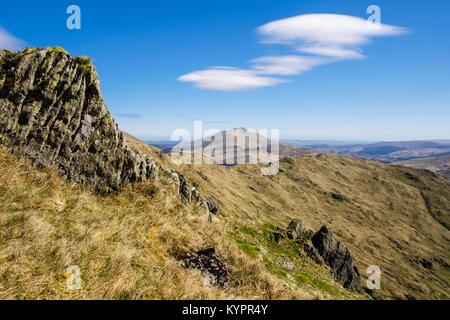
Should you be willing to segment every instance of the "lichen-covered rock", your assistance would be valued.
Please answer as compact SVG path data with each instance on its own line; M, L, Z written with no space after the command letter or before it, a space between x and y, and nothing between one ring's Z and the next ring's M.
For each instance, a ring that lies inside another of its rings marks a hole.
M0 145L12 152L27 157L36 167L56 169L63 176L72 181L91 186L99 193L107 193L115 191L129 183L151 180L161 176L167 176L168 181L177 184L180 196L190 202L194 199L213 213L218 211L190 182L181 175L161 167L151 158L129 148L123 133L118 127L105 105L100 89L100 82L95 68L91 63L89 58L83 57L72 58L66 51L58 47L52 48L27 48L16 53L0 49Z
M205 200L209 211L213 214L217 215L219 213L218 202L217 200L211 197L205 197Z
M335 238L332 232L325 226L316 233L312 239L313 244L323 259L325 263L329 266L334 277L337 282L341 283L344 287L357 292L361 291L361 283L359 271L355 265L355 260L349 249L344 244L337 240Z
M215 254L215 248L211 248L206 250L202 250L194 253L189 253L179 259L180 261L180 265L186 268L197 269L201 272L206 284L212 284L224 289L228 288L228 274L226 266L224 262Z
M73 58L61 48L27 48L16 53L0 49L0 142L11 151L26 156L38 167L55 168L64 176L73 181L92 185L96 191L103 192L113 191L130 182L145 181L156 173L157 166L151 158L136 153L128 147L123 134L114 121L105 104L100 91L100 82L95 68L88 58Z

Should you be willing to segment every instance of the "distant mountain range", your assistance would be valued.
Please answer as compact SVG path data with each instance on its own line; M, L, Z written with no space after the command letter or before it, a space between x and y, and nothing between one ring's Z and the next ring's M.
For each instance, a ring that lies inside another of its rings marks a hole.
M160 148L166 153L170 153L176 145L178 149L188 150L194 150L194 145L198 144L202 146L204 154L212 153L217 155L219 150L222 150L220 157L225 159L230 152L234 153L234 163L249 163L258 159L258 149L266 146L271 154L273 142L265 137L253 131L248 130L244 128L235 128L228 130L220 131L213 135L195 141L182 143L170 141L145 141L150 145ZM302 156L316 154L319 152L311 148L299 147L283 142L279 142L279 151L280 157L291 156ZM244 141L244 146L238 145L237 141ZM255 145L249 145L249 139L253 140Z
M450 155L450 142L444 140L440 142L434 141L417 141L395 142L381 142L370 144L331 145L324 145L310 146L322 152L329 152L344 155L354 155L362 157L384 161L389 163L393 162L402 161L420 158Z
M430 170L441 175L448 181L450 181L450 140L411 141L395 142L381 142L373 143L353 141L321 140L309 140L287 139L280 142L280 157L291 156L301 156L320 153L333 153L341 155L346 155L395 164L400 164L414 168ZM164 140L155 140L153 141L146 141L146 143L161 149L166 153L170 153L173 147L180 142ZM225 131L221 131L215 135L221 134L225 137L231 137L249 134L247 130L241 128ZM204 138L203 147L206 148L217 147L217 137L211 137ZM256 156L256 150L237 150L237 157L244 156L246 151L248 157ZM262 137L260 141L266 139Z

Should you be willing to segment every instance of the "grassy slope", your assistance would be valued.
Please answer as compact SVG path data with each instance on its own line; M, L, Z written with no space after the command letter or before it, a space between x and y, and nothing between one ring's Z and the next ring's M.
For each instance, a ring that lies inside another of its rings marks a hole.
M235 243L225 236L230 230L227 225L217 220L210 224L204 214L204 209L182 202L177 194L174 186L165 181L139 184L127 187L116 194L104 197L93 195L87 188L62 180L54 171L33 169L27 162L0 150L0 299L231 299L307 299L336 297L319 288L299 287L266 271L263 265L242 252ZM213 245L229 267L230 289L222 290L204 284L201 276L197 271L182 269L174 257L187 251L207 248ZM81 268L82 291L66 290L67 266L77 265Z
M236 215L227 216L216 219L224 227L224 241L230 242L237 245L240 251L244 252L253 262L257 261L258 255L261 254L264 260L263 264L266 271L287 283L293 283L288 277L290 274L295 280L298 287L303 291L320 298L331 299L358 299L365 298L365 296L356 294L345 289L335 282L328 270L324 267L319 267L308 258L305 255L293 242L287 239L282 241L280 245L274 244L270 237L268 232L280 225L279 220L274 223L268 223L264 220L255 228L248 228L247 221L238 219ZM147 154L151 156L166 167L190 176L192 167L179 167L172 162L169 155L165 155L160 149L144 144L139 140L128 134L125 134L130 147L135 150ZM280 262L292 262L296 264L296 270L287 270L281 267ZM202 166L206 174L210 168L222 169L228 169L221 166ZM199 174L201 178L202 173L198 173L193 177L197 184L204 180L204 176L199 180ZM230 204L234 206L241 206L245 199L240 199L236 202L230 201ZM212 189L206 186L204 191L208 190L208 194L216 195L214 186ZM217 176L219 180L227 179L228 171L220 173L225 176ZM224 210L228 211L226 206L221 207L222 211Z
M449 233L436 219L448 223L449 189L440 178L420 176L415 170L329 155L285 159L281 165L284 172L273 178L260 176L257 167L186 166L177 168L200 185L201 190L216 197L225 216L216 218L209 225L202 209L182 202L176 194L174 186L162 181L152 184L146 183L128 187L114 195L102 197L91 194L87 189L64 181L51 171L39 171L30 167L26 161L16 159L2 151L0 157L0 298L109 298L218 299L222 298L303 299L315 298L352 299L365 297L345 290L333 280L326 268L317 266L287 239L278 245L269 240L268 231L278 226L285 227L291 218L302 218L308 226L317 229L324 224L328 224L355 254L362 274L369 264L378 264L383 269L381 296L403 297L407 294L420 298L449 298L449 272L435 262L432 270L424 270L415 259L438 257L449 263ZM230 269L230 289L225 291L204 285L200 275L194 271L180 269L174 257L180 252L215 246ZM81 292L65 290L65 269L70 265L80 265L84 287ZM156 149L128 136L131 147L149 154L168 167L174 167L169 158ZM279 263L284 261L295 262L296 270L284 270ZM331 193L338 193L346 198L341 201L333 199ZM406 172L419 177L419 183L405 176ZM257 261L258 254L263 254L264 263ZM295 283L288 279L288 274L295 278Z
M284 172L273 178L260 176L257 166L239 166L231 168L212 166L184 167L185 174L199 184L203 190L220 200L221 207L229 220L237 222L253 232L260 232L267 224L284 227L293 218L300 218L310 227L316 230L326 223L357 257L357 263L365 281L365 271L369 265L380 265L382 272L382 291L377 295L388 298L404 298L411 296L418 298L450 298L450 272L444 267L450 263L450 233L443 225L449 225L450 189L442 178L429 174L425 176L414 170L399 166L391 166L378 163L323 154L324 155L285 159L280 163ZM255 247L254 240L262 242L261 238L244 237L239 232L230 236L239 239L242 248L250 247L250 255ZM442 259L443 263L433 262L433 268L429 270L423 268L418 261L423 258L430 259ZM340 194L344 200L333 199L333 194ZM258 192L253 191L249 186L254 187Z

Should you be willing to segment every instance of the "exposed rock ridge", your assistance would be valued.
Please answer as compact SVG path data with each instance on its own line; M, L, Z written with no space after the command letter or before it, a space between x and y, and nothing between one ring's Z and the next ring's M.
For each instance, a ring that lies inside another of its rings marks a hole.
M320 265L327 265L336 281L346 288L356 292L360 292L362 288L360 275L358 269L355 264L355 258L346 246L335 238L333 233L324 225L319 231L315 232L304 227L302 221L297 219L292 221L286 229L279 228L276 232L273 232L272 237L276 242L285 237L291 239L295 239L297 244L305 253L309 257L316 263Z
M100 89L100 83L96 69L86 57L72 57L64 50L58 47L52 48L26 48L16 53L0 49L0 143L10 151L27 157L37 167L57 169L61 175L72 181L92 186L96 192L105 193L112 192L129 183L145 181L161 175L167 178L175 176L179 186L180 195L186 199L200 202L205 208L209 208L211 200L201 194L182 176L160 167L152 158L134 151L128 146L123 133L118 127L105 104Z

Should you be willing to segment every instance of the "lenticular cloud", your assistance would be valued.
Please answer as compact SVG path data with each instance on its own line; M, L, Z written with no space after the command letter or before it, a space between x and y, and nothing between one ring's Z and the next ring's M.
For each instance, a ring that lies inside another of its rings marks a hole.
M407 30L404 28L382 24L375 24L362 18L344 15L332 14L306 14L271 22L260 27L256 30L262 35L264 43L273 44L282 44L292 46L298 51L306 53L339 58L357 58L362 57L358 47L370 41L372 37L387 36L393 36L405 33Z
M229 67L216 67L205 70L197 71L179 77L178 80L184 82L193 82L197 88L213 90L228 91L245 90L276 85L284 80L268 77L259 76L256 71Z
M332 14L307 14L270 22L256 29L262 38L262 42L268 44L282 44L292 48L300 54L265 56L249 61L250 67L246 69L227 67L217 67L193 72L179 77L179 81L194 83L195 87L210 90L221 90L225 91L246 90L264 87L273 86L286 81L272 76L291 76L301 74L321 65L346 59L361 59L365 57L360 46L370 42L374 37L399 35L408 31L404 28L369 22L362 18L344 15Z

